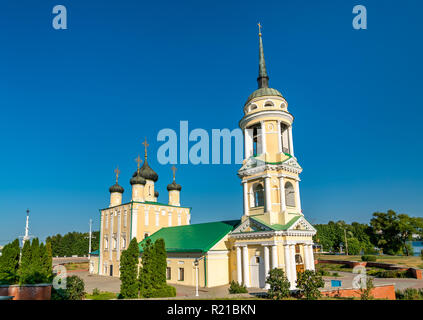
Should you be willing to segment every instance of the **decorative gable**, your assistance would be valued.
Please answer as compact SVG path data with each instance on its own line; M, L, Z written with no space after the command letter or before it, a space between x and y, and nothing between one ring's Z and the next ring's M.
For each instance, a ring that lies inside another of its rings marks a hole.
M257 221L250 218L248 218L231 233L244 233L248 232L267 231L272 231L272 229L265 225Z
M316 232L316 230L304 217L300 217L290 228L289 226L288 231L311 231Z

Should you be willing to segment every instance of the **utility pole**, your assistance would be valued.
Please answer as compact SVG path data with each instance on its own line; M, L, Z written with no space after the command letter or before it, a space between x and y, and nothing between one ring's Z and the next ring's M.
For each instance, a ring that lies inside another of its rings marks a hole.
M345 242L346 255L348 256L348 245L347 241L346 228L344 228L344 232Z
M88 258L90 259L91 246L92 232L92 219L90 219L89 222L89 247Z

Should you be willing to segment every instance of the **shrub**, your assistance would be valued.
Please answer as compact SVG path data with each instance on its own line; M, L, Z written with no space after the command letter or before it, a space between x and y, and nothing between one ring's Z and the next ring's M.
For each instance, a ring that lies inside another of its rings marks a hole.
M154 298L171 297L175 297L176 295L176 291L175 287L169 285L165 285L164 287L159 288L155 288L150 291L150 295L149 298Z
M366 277L366 286L365 288L361 288L360 291L361 292L360 297L361 300L369 300L373 299L373 296L371 294L371 292L374 287L373 283L373 279L370 277Z
M420 253L420 256L423 261L423 248Z
M229 290L228 288L230 294L237 294L244 293L248 293L248 291L245 285L239 283L233 280L232 280L230 284Z
M94 288L92 292L92 295L95 296L100 295L100 290L98 288Z
M333 277L339 277L339 273L337 272L335 272L331 274Z
M306 270L303 272L299 272L297 275L297 287L302 295L308 300L315 300L322 296L318 288L324 288L324 282L321 276L314 271L310 270Z
M67 277L67 286L66 290L68 295L68 299L66 300L81 300L84 298L85 294L85 288L84 281L80 278L78 276L74 275L74 276Z
M423 289L420 289L408 288L401 291L399 290L396 291L396 299L399 300L423 300Z
M138 298L139 289L137 280L138 270L138 266L139 250L137 241L135 237L134 237L129 244L128 249L123 251L121 255L120 276L121 283L120 290L121 295L125 298Z
M275 300L280 300L289 296L290 292L290 283L286 277L284 271L280 269L275 268L270 271L268 276L266 282L270 287L267 293L268 297Z
M378 258L374 255L365 255L361 256L362 261L373 262L375 262L377 259Z

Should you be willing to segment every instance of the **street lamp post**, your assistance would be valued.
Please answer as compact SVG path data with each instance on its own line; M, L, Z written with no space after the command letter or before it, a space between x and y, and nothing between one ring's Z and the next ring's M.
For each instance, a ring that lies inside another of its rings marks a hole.
M195 270L196 282L196 291L195 296L197 297L199 296L198 287L198 274L199 260L197 259L195 259L194 264L195 268L196 272Z

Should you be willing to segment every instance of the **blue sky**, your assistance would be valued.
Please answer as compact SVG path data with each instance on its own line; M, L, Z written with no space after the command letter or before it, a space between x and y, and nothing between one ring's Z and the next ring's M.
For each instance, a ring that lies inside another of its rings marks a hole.
M421 91L423 83L421 2L417 1L222 1L89 1L3 1L0 5L0 108L1 112L0 141L0 245L24 233L25 209L31 208L31 233L42 238L51 234L88 230L88 221L91 217L97 230L99 221L98 209L109 205L108 187L114 183L114 169L118 164L122 172L120 182L125 189L124 200L130 200L129 178L136 168L134 160L138 154L143 155L142 141L146 135L150 143L150 163L159 175L158 188L161 203L167 201L166 185L171 182L170 166L159 165L155 156L159 144L156 140L157 133L164 128L179 129L179 120L188 120L191 129L237 128L246 98L257 87L258 52L257 21L262 23L265 55L271 86L282 92L295 119L293 132L296 156L303 167L301 190L303 212L312 223L323 223L332 220L367 222L374 211L394 210L422 217L423 172L421 168L423 133L421 127L422 112ZM176 179L182 186L182 205L192 206L192 223L239 218L242 214L242 189L236 173L239 165L180 165ZM51 25L53 5L64 4L68 11L68 30L54 30ZM352 8L357 4L366 5L368 12L368 30L354 30Z

